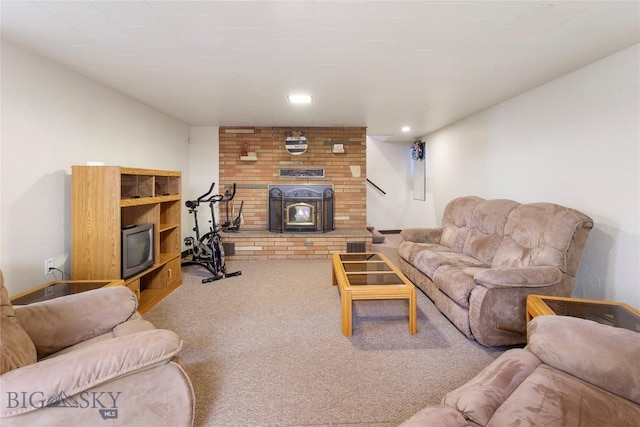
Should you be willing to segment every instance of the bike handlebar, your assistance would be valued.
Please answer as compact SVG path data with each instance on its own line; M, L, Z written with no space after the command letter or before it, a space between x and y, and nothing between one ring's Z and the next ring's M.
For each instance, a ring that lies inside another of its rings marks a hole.
M203 202L209 203L213 202L214 203L218 202L222 200L224 196L219 194L218 194L210 197L206 200Z
M197 202L201 202L204 201L205 197L209 195L212 192L215 185L215 182L213 182L210 187L208 191L204 194L200 196L197 200Z
M221 194L213 195L206 200L204 201L208 203L214 202L215 203L223 201L227 202L232 200L234 198L236 191L236 183L233 183L232 190L231 192L227 189L224 194L225 195Z
M205 201L204 199L212 192L215 185L214 181L207 192L199 197L195 200L188 200L185 202L185 206L190 209L192 209L198 206L201 202Z
M234 198L236 191L236 183L233 183L231 194L227 188L224 195L221 194L213 195L207 198L212 192L216 183L214 181L207 192L199 197L195 200L189 200L185 202L185 206L190 209L197 207L201 202L208 203L216 203L222 201L230 201Z

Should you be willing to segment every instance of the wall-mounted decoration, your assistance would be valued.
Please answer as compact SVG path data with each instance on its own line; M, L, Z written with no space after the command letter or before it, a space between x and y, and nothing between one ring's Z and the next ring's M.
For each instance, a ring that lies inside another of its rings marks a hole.
M285 143L285 147L288 152L293 155L299 155L304 153L307 149L308 145L306 137L304 131L292 131L286 139Z
M411 166L413 178L413 190L414 200L426 200L426 161L422 161L425 159L425 143L422 141L415 141L411 147L411 154L413 161L411 162Z
M419 141L415 141L412 145L412 158L415 160L422 160L424 157L424 153L425 143L422 141L417 140Z

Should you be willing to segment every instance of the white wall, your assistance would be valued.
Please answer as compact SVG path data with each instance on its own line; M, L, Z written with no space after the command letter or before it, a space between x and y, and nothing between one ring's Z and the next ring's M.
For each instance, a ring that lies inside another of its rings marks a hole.
M413 200L412 168L415 163L411 158L410 142L402 143L395 142L393 143L381 141L371 137L367 137L366 146L367 168L367 178L381 188L387 194L383 194L371 185L367 183L367 224L379 230L396 230L413 227L432 227L436 225L435 211L431 194L427 194L427 201ZM420 162L420 163L423 167L425 162Z
M594 218L595 226L589 237L578 275L574 296L589 298L619 300L640 308L640 80L640 44L631 47L425 137L430 157L430 176L428 187L434 198L437 218L441 218L445 204L454 197L473 194L486 198L507 198L522 202L553 202L577 209Z
M207 192L212 182L215 182L214 194L224 193L224 189L220 189L219 174L219 128L212 126L193 126L190 131L192 142L189 146L189 168L190 172L189 181L184 183L183 190L183 200L192 200ZM208 206L202 206L198 211L198 219L201 233L208 231L208 222L211 218ZM188 224L183 229L183 235L196 237L193 231L194 225L194 217L185 210L183 214L183 224ZM217 203L216 208L217 222L223 222L219 216L220 208Z
M190 132L192 142L189 146L189 170L191 171L188 183L185 181L184 190L184 198L196 198L206 192L213 181L216 183L215 191L219 191L219 128L212 126L192 126Z
M44 258L54 257L57 266L70 273L70 166L99 160L106 164L148 168L183 170L183 182L188 182L189 151L188 147L189 125L152 109L37 55L32 54L2 39L1 86L1 198L1 254L0 263L10 295L54 279L44 275Z

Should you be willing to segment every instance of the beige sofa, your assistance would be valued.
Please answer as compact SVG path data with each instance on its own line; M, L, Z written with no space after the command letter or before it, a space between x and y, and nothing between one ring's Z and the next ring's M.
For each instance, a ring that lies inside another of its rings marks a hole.
M468 337L486 346L512 345L526 342L525 327L525 301L528 294L570 296L575 285L575 277L588 235L593 226L591 218L575 210L550 203L520 204L514 201L501 199L489 200L470 196L454 199L446 206L440 228L427 229L418 228L406 229L401 232L402 240L399 246L400 268L413 283L425 292L443 314Z
M589 320L560 316L538 316L531 321L528 328L529 342L525 348L508 350L468 382L445 396L441 405L426 407L404 422L400 427L456 427L471 426L504 427L514 426L523 427L543 426L552 427L600 427L605 426L636 427L640 417L640 333L624 329L599 324Z
M190 381L177 355L182 347L182 341L172 331L156 329L137 313L137 300L135 294L126 287L104 288L23 306L12 307L0 272L1 296L1 368L0 381L1 391L0 426L88 426L111 425L134 426L192 426L194 417L194 392Z

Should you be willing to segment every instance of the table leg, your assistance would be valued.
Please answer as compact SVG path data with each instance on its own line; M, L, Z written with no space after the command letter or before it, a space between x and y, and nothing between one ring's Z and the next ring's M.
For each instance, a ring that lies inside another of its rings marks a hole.
M342 332L344 336L352 336L352 297L350 291L343 290L341 293L341 304L342 326Z
M409 333L413 335L417 333L417 315L416 296L416 292L415 287L410 291L409 304Z

